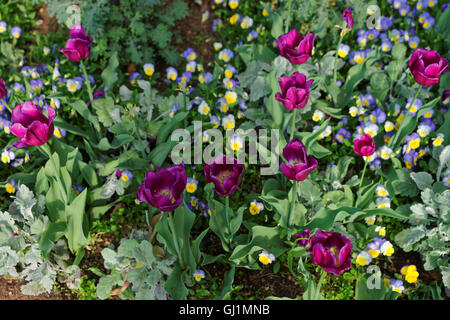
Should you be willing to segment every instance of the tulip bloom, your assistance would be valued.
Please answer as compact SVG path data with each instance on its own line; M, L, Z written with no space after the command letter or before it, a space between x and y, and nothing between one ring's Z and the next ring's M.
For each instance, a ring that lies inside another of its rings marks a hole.
M303 143L299 138L295 137L294 139L289 142L283 150L283 155L287 162L281 164L281 169L284 175L289 179L298 181L302 181L306 179L310 172L318 166L318 162L315 158L311 156L307 156L306 149Z
M375 151L375 145L372 136L368 134L364 134L361 138L354 141L354 145L353 149L355 153L361 156L365 156L367 157L373 155Z
M48 107L48 119L43 113L41 109L30 101L27 101L22 104L20 104L13 109L11 118L13 123L10 129L13 134L21 139L13 145L16 148L21 148L33 145L36 146L40 146L44 144L53 136L54 130L53 120L56 116L56 112L52 107Z
M310 238L309 242L310 248L308 251L312 254L312 263L321 267L327 272L338 275L350 269L351 265L351 257L352 245L351 240L340 234L335 232L325 232L319 229L314 236Z
M92 42L92 37L86 35L85 31L80 24L77 24L72 26L69 32L72 39L67 40L65 48L59 51L64 54L68 60L78 62L89 57L90 55L90 46Z
M350 8L344 10L342 16L345 21L346 21L348 28L348 29L352 30L353 28L353 18L352 13L353 9L352 7L348 7Z
M412 54L409 63L409 68L414 78L417 83L423 86L430 86L439 82L439 78L443 72L449 72L448 61L440 56L436 51L424 49L416 49Z
M137 191L137 199L148 203L161 211L172 211L178 207L181 203L183 198L183 193L187 183L186 172L184 166L180 164L165 169L158 167L156 172L150 171L146 173L144 182L139 187Z
M212 163L204 165L204 172L206 183L214 183L215 187L213 190L220 196L225 197L233 194L237 189L242 179L243 172L245 168L245 165L238 162L237 159L223 156L218 156Z
M313 33L308 34L305 36L300 35L296 29L294 29L289 32L285 34L279 36L277 44L280 49L280 55L288 59L292 64L301 64L305 63L312 54L313 51L315 34Z
M303 108L307 104L310 94L309 90L314 80L313 79L306 81L306 75L296 72L289 77L281 77L279 83L282 92L275 95L276 100L280 101L288 110L299 109Z
M6 96L7 92L6 84L2 78L0 78L0 99L2 99Z

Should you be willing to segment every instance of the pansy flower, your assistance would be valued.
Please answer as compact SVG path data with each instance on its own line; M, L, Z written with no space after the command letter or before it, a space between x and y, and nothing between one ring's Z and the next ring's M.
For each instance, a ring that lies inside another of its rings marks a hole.
M350 46L349 46L345 44L341 43L338 49L338 53L339 57L344 58L346 58L350 50Z
M243 29L247 29L253 26L253 19L247 16L245 16L242 20L240 24L241 28Z
M234 134L230 137L229 141L230 140L229 142L231 150L236 151L237 151L241 150L244 146L244 139L240 136L238 134Z
M265 265L272 263L274 260L275 262L275 256L273 254L266 252L268 251L263 250L262 251L259 255L259 258L258 258L261 263Z
M390 287L392 290L393 291L401 294L405 289L405 288L402 281L401 280L391 279L390 278L389 283Z
M357 255L356 259L356 263L362 266L365 266L371 263L372 259L371 255L366 251L362 251Z
M198 184L198 180L197 180L194 178L189 177L187 178L186 191L189 193L193 193L197 190Z
M191 61L195 60L197 58L197 54L196 53L192 48L189 48L185 50L182 55L186 60Z
M13 179L11 179L10 182L8 182L5 186L6 192L10 194L11 194L15 193L17 186L16 181Z
M233 114L228 114L222 118L222 126L223 126L225 130L230 130L235 128L235 119Z
M174 81L177 79L178 75L178 74L177 70L173 67L168 67L166 70L166 75L167 79Z
M3 21L0 21L0 33L2 33L6 32L7 27L7 23Z
M260 212L264 210L264 204L261 202L257 202L255 198L250 204L249 210L251 214L252 215L256 215L260 213Z
M218 55L219 60L224 60L222 61L229 62L234 56L234 54L232 50L227 48L225 48L219 52L219 57Z
M10 32L12 37L15 39L16 39L20 38L22 31L22 30L19 26L16 26L12 27Z
M197 282L202 280L205 276L205 272L204 271L200 269L196 269L194 273L193 274L194 278Z

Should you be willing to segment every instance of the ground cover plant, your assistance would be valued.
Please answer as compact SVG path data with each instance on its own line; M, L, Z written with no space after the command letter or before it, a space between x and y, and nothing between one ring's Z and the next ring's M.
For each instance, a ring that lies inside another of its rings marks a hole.
M450 295L450 131L449 103L450 99L450 10L447 2L434 0L260 1L235 0L187 1L8 1L0 7L0 162L0 286L10 293L0 298L110 299L135 300L229 299L238 300L270 299L383 300L449 299Z

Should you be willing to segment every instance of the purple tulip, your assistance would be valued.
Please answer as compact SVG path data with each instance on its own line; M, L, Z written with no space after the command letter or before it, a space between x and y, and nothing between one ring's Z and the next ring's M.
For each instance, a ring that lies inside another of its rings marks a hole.
M281 77L279 83L282 92L275 95L276 100L280 101L288 110L292 110L295 108L299 109L303 108L307 104L310 94L309 90L314 80L313 79L306 81L306 75L296 72L289 77Z
M83 28L80 24L76 24L71 27L70 32L71 39L67 40L66 44L65 49L61 49L60 52L64 54L68 60L78 62L90 56L90 46L92 42L92 37L87 36Z
M409 68L416 82L423 86L430 86L439 82L439 78L443 72L449 72L448 61L444 58L440 57L439 53L435 51L431 50L423 49L416 49L412 54L409 63Z
M2 78L0 78L0 99L3 99L5 97L7 93L7 89L6 84Z
M238 162L237 159L223 156L218 156L212 163L204 165L204 172L206 183L214 182L215 188L213 189L219 196L225 197L233 194L237 189L242 179L242 177L245 167L245 165Z
M361 138L354 141L354 145L353 149L355 153L361 156L371 156L375 151L375 145L372 137L368 134L364 134Z
M150 171L146 173L144 182L139 187L137 191L137 199L143 202L146 202L162 211L172 211L178 207L181 203L183 198L183 193L187 183L187 179L184 166L180 164L165 169L158 167L156 172Z
M280 55L288 59L292 64L301 64L305 63L312 54L314 43L315 34L313 33L308 34L305 36L300 35L296 29L294 29L289 32L285 34L279 36L277 44L280 49Z
M306 149L303 143L299 138L296 137L290 141L283 150L283 155L287 162L281 164L281 169L283 173L287 178L291 180L302 181L306 179L310 172L318 166L318 162L315 158L311 156L307 156Z
M309 251L312 255L312 260L313 264L320 266L327 272L338 275L350 269L351 265L351 257L352 245L351 240L340 234L335 232L325 232L319 229L309 241L310 247Z
M56 116L56 112L52 107L48 107L48 119L43 113L41 109L30 101L28 101L18 105L13 109L11 118L13 125L9 128L13 134L21 139L13 145L16 148L21 148L33 145L36 146L40 146L46 143L54 134L54 129L53 120Z
M348 7L350 8L344 10L342 16L345 21L346 21L348 28L348 29L352 30L353 28L353 18L352 13L353 9L352 7Z

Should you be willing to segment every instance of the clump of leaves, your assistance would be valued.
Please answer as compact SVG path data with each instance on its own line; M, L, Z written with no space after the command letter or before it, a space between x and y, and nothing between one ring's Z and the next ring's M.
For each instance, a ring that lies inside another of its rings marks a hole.
M79 268L68 263L69 255L67 244L63 239L58 240L51 251L52 261L43 258L41 252L46 242L42 240L50 222L48 218L44 213L45 209L45 197L41 195L36 197L25 185L20 185L16 194L14 202L9 206L9 212L1 212L0 217L0 275L26 279L26 283L21 288L22 293L28 295L38 295L45 292L50 293L56 280L66 284L70 289L77 288L79 284L80 273Z
M188 6L183 0L174 0L169 4L160 0L123 0L119 1L103 0L84 1L78 0L45 0L49 14L56 17L60 24L81 22L85 30L95 40L92 49L92 55L95 60L101 56L109 57L115 52L123 52L121 63L132 63L140 64L153 61L157 58L164 58L168 64L178 64L180 57L176 50L170 43L174 33L169 29L179 20L185 18L188 14ZM78 13L81 18L76 18ZM80 7L76 10L75 5Z
M448 293L450 288L450 268L449 263L450 241L450 190L445 188L441 181L434 182L433 178L429 173L423 172L413 173L409 174L421 192L421 202L405 206L403 209L410 211L409 219L410 227L403 230L396 235L395 240L402 249L407 252L414 250L420 253L425 261L424 266L425 271L431 270L439 268L441 272L443 281ZM446 147L441 154L441 169L448 162L450 147ZM440 175L440 169L438 175L438 179Z
M168 295L164 287L166 277L174 271L171 266L174 262L174 258L163 258L164 252L160 247L154 246L146 239L148 232L133 231L130 239L122 239L118 248L110 247L103 249L101 253L103 257L105 268L112 271L106 275L97 270L96 271L100 277L97 287L97 295L99 299L107 299L114 295L118 295L122 299L151 300L168 300Z

